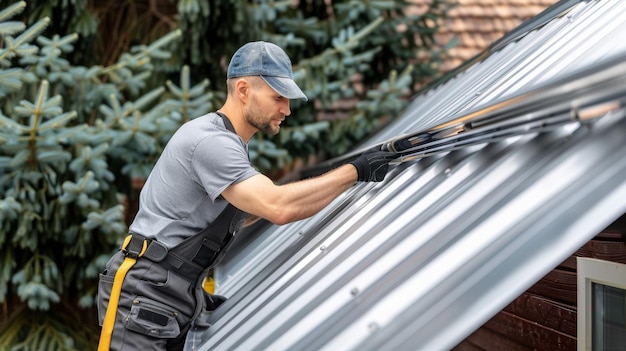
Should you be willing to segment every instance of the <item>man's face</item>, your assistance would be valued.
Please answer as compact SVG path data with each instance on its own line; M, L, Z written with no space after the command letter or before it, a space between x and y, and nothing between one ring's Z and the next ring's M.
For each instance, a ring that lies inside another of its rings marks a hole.
M263 133L269 136L276 135L280 130L280 123L290 114L289 99L282 96L277 93L259 77L255 77L251 84L251 92L248 107L245 114L247 122Z

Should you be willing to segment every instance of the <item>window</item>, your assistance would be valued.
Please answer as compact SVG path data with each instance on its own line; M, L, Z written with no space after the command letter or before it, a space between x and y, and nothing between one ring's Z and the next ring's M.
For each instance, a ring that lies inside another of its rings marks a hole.
M626 265L602 260L577 257L578 284L577 333L578 351L586 350L626 351Z

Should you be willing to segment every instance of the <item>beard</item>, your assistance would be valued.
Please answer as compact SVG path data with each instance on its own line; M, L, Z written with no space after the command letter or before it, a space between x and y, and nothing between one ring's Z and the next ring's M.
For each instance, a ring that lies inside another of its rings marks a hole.
M273 118L267 118L257 112L261 110L259 107L255 98L253 98L250 105L245 114L246 121L264 134L268 136L273 136L277 134L280 130L280 126L273 126Z

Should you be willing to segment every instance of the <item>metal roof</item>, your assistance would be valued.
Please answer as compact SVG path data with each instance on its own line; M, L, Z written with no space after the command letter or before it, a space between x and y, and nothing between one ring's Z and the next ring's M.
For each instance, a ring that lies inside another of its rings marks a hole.
M208 318L211 328L194 327L188 336L187 350L449 350L460 342L626 211L626 40L626 0L597 1L561 1L508 35L485 52L416 97L402 116L364 144L364 148L378 145L398 151L400 157L382 183L358 183L314 217L279 227L261 221L239 233L233 252L215 269L216 293L229 299ZM358 150L345 158L332 161L329 166L359 154Z

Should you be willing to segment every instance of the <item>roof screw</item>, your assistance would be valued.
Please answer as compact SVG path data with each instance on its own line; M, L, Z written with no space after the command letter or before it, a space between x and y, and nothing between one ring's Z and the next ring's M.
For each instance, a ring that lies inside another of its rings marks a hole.
M353 296L355 296L359 294L359 289L355 287L356 288L351 289L350 294Z
M483 93L479 91L475 93L475 96L479 96Z
M321 251L325 251L326 250L326 246L324 245L323 244L320 248Z
M449 177L451 174L451 170L452 169L448 168L444 170L444 174Z
M380 328L378 324L374 322L370 322L368 325L368 330L372 333L373 333L377 332Z
M302 235L305 233L301 230L299 230L298 233L298 235Z

